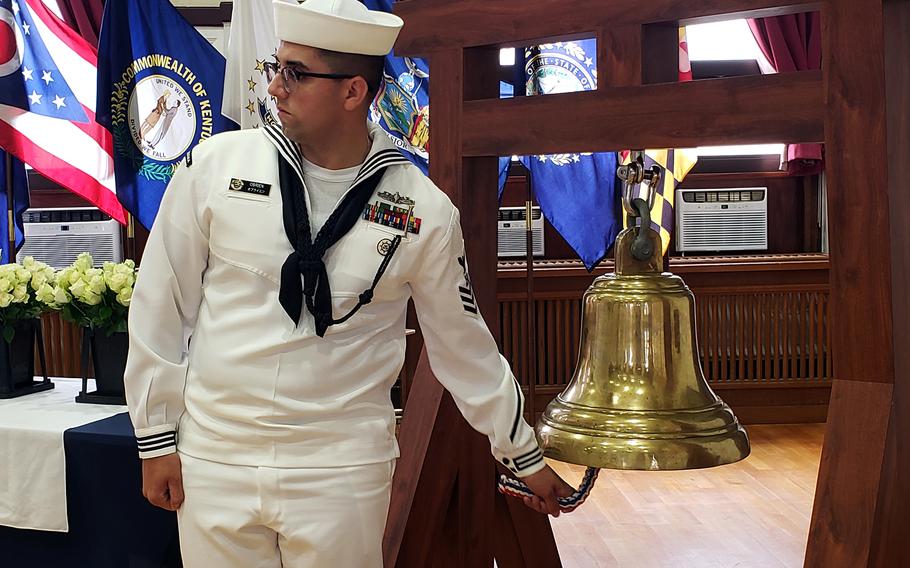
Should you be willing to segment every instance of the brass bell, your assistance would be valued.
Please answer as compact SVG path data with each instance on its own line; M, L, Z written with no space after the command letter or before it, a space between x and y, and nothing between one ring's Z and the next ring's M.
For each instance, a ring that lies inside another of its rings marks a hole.
M642 229L633 226L620 233L615 246L615 272L596 278L584 295L579 358L568 388L548 405L537 426L537 436L547 458L597 468L632 470L673 470L702 468L732 463L749 456L750 447L747 435L728 405L718 398L707 383L698 358L694 316L694 296L680 277L663 271L660 236L649 228L649 205L638 199L638 210L643 212Z

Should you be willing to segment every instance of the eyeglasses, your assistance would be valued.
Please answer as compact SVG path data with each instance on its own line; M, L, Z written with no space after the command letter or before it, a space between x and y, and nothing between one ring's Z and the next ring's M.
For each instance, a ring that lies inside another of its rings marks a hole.
M267 80L270 82L280 73L284 90L289 94L293 92L302 78L345 79L350 79L357 75L345 74L312 72L285 66L280 66L277 62L271 61L264 62L264 67Z

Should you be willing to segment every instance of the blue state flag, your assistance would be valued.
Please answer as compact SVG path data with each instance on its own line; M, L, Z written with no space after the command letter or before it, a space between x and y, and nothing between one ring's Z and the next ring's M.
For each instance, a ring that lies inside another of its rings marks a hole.
M606 255L621 228L621 219L617 205L619 201L616 174L617 158L613 152L528 156L522 159L530 173L532 187L544 216L576 252L588 270L592 270ZM527 95L543 95L596 89L596 40L591 39L534 46L525 50L525 68Z
M226 59L183 18L168 0L117 0L106 2L99 42L97 121L112 132L115 175L118 199L143 226L150 229L157 213L164 192L179 163L196 144L219 132L237 128L234 123L221 114Z
M370 119L381 126L406 157L428 175L429 153L429 67L425 60L419 58L397 57L393 52L386 56L382 83L370 109ZM371 10L379 10L392 13L392 0L360 0Z
M22 217L23 212L29 207L29 197L26 171L23 163L0 149L0 184L3 190L0 194L0 203L2 203L2 215L0 215L0 253L0 264L7 264L15 261L15 252L19 250L24 242L24 233ZM15 251L10 250L10 242L9 221L12 217L15 230ZM12 182L12 187L8 191L6 184L9 178ZM12 198L12 204L8 203L10 194ZM11 175L9 175L7 167L11 167ZM11 217L6 211L12 211Z

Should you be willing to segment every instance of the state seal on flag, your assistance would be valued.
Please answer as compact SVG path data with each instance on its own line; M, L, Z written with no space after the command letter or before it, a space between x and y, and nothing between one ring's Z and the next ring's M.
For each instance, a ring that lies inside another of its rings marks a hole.
M574 42L560 42L552 44L545 44L526 50L526 92L528 96L575 92L591 90L596 88L596 54L588 54L583 46ZM559 167L579 162L581 156L588 156L592 153L540 155L536 158L542 162L549 162Z
M9 75L16 71L20 68L22 55L24 52L24 42L13 13L6 8L0 7L0 77Z
M193 142L196 134L196 112L189 95L176 81L161 75L151 75L140 80L133 91L129 103L129 128L132 139L137 148L147 157L160 162L171 162L180 158Z
M378 123L384 122L390 137L397 146L425 160L429 158L429 104L421 104L419 95L422 89L426 89L424 79L428 78L429 74L420 69L411 58L403 58L407 69L395 77L385 72L378 92L370 108L371 121Z
M203 80L177 58L161 54L150 54L133 60L123 71L118 82L114 82L111 89L111 129L115 154L127 160L137 174L149 180L168 183L184 154L199 142L210 137L214 129L215 111Z

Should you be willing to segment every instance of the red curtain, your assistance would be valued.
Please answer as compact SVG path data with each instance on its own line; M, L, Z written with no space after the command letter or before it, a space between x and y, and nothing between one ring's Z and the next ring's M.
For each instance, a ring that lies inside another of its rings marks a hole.
M762 52L777 72L784 72L811 70L821 69L821 18L819 12L797 14L754 19L748 20L749 26ZM806 175L819 173L823 166L823 148L821 144L795 144L787 146L785 158L787 163L787 172L793 175Z
M104 0L57 0L59 6L64 19L68 24L95 47L97 46L103 12Z

